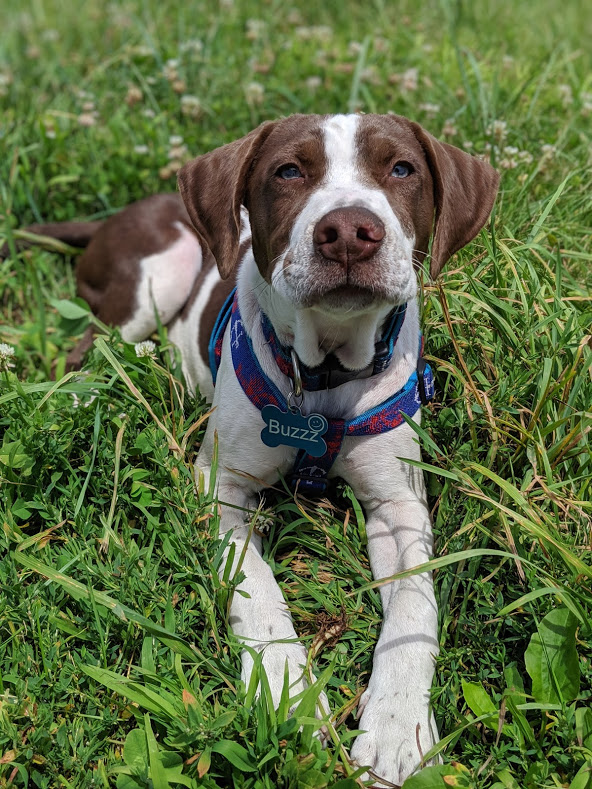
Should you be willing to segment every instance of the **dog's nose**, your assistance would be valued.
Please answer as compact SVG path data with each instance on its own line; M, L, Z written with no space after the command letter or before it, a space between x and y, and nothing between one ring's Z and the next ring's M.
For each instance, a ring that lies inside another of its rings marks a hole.
M385 235L385 229L381 220L369 210L361 207L344 207L330 211L317 222L313 234L313 240L315 247L325 259L347 264L366 260L374 255L379 248Z

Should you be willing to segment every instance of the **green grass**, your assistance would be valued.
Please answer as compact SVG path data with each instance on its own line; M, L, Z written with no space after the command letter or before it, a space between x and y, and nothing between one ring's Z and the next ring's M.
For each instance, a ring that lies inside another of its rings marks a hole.
M104 215L146 194L175 188L174 164L238 137L264 119L295 112L392 111L411 116L448 141L489 156L504 174L492 226L451 262L440 284L424 283L424 324L428 355L436 371L437 395L419 430L434 520L441 648L433 694L446 768L428 769L405 786L528 787L592 788L591 629L592 424L590 126L592 118L591 18L584 2L436 2L292 4L146 1L87 5L5 0L0 38L0 246L22 223ZM280 491L267 497L259 515L271 528L264 550L288 600L320 681L304 696L294 717L240 689L239 648L226 630L227 604L237 579L217 580L222 551L210 491L195 492L192 465L203 431L204 404L185 394L163 333L157 359L140 358L114 334L96 344L81 375L63 377L65 357L89 318L70 303L75 293L72 261L39 248L0 262L0 341L15 347L14 365L0 372L0 786L61 787L355 787L345 753L356 725L352 712L368 678L382 612L366 559L364 517L346 489L334 504L295 502ZM323 752L306 724L323 683L334 719L333 740ZM336 621L340 638L326 642L321 634Z

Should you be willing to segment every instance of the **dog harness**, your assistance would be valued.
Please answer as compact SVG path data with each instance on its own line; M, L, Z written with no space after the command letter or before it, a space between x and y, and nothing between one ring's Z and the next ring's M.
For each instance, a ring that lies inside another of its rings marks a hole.
M404 420L404 414L411 417L434 397L433 372L422 356L423 339L420 331L419 340L420 351L417 368L402 388L386 400L351 420L333 418L327 419L318 413L308 416L309 426L320 430L322 450L318 451L319 439L311 442L309 450L299 448L291 474L286 478L293 489L311 495L320 495L326 491L328 484L328 474L336 459L346 436L376 435L397 428ZM282 416L286 425L290 422L290 412L298 420L302 420L298 407L292 405L293 391L286 397L263 371L242 321L235 289L229 296L218 316L209 343L209 360L214 383L219 369L225 331L230 321L230 345L235 374L246 396L261 411L264 418L276 409ZM406 305L401 305L389 316L383 337L376 344L376 354L372 363L361 371L347 371L334 356L318 367L310 368L298 364L297 357L281 345L267 316L261 313L262 329L280 370L293 381L301 378L302 387L306 392L334 388L348 381L379 374L388 368L405 315ZM262 431L262 440L270 446L279 443L294 446L299 445L281 437L273 444L266 438L269 426ZM282 426L281 434L287 435L291 429Z

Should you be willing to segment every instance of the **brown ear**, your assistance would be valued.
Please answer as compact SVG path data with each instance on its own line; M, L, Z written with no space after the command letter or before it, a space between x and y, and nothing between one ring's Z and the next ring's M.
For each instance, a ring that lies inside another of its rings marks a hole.
M413 122L414 132L424 150L434 183L435 213L434 235L431 249L430 272L432 279L436 279L451 256L473 239L484 225L493 207L500 179L499 173L489 164L468 154L449 144L441 143L417 124Z
M247 185L248 175L253 161L261 145L275 126L275 122L265 122L244 137L199 157L185 165L178 173L178 184L186 208L199 237L210 249L216 261L222 278L228 278L238 263L240 227L240 211Z

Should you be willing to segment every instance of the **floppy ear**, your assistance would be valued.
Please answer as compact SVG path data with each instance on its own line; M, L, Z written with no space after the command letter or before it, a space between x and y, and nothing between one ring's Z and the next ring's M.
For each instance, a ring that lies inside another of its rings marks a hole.
M275 122L265 122L244 137L197 158L185 165L178 173L178 184L186 208L199 237L210 249L215 259L222 278L227 279L238 264L240 226L240 210L246 190L249 171L260 147L275 126Z
M500 179L499 173L489 164L478 159L449 144L441 143L417 124L413 123L413 130L424 150L434 183L435 221L430 263L430 276L435 280L451 256L473 239L484 225L493 207Z

